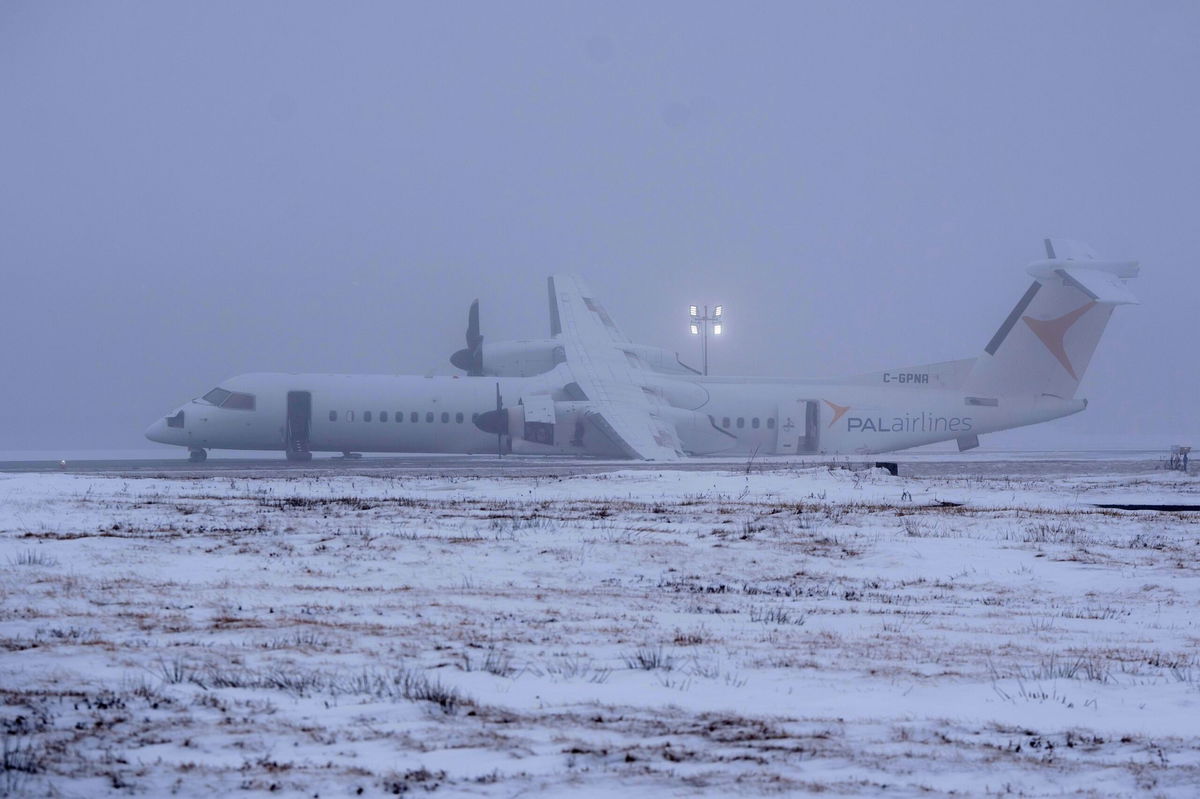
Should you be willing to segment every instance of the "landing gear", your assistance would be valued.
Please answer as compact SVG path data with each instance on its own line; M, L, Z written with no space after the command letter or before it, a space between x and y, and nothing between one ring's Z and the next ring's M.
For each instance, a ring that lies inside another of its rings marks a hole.
M206 461L207 457L207 451L203 449L191 449L189 452L188 460L193 463L201 463Z
M290 461L312 461L312 453L308 451L297 451L292 449L286 450L286 458Z

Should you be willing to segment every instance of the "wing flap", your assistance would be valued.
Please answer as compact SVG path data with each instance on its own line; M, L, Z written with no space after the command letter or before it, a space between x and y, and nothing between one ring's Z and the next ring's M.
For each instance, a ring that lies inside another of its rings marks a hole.
M623 414L606 410L594 409L588 413L588 419L620 450L629 458L654 461L670 461L679 459L678 440L673 430L661 429L657 431L643 429L639 419L629 417Z
M550 280L556 295L554 305L559 322L567 366L579 388L594 407L588 418L622 451L630 457L648 460L676 460L684 454L675 425L664 416L668 406L660 391L653 388L648 379L652 372L641 358L627 350L628 340L617 327L602 305L591 294L581 280L571 275L556 275Z

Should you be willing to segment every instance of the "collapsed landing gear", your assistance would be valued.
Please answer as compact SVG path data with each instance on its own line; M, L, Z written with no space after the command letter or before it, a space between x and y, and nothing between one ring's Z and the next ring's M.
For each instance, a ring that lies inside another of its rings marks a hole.
M312 453L309 451L299 451L292 449L288 449L286 452L286 458L290 461L312 461Z
M189 452L188 460L193 463L201 463L207 460L207 451L203 449L191 449Z

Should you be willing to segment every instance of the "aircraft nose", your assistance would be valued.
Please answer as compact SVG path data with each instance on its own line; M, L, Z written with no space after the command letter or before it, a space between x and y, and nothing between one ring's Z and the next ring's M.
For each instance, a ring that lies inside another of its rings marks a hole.
M160 418L146 428L144 432L145 437L151 441L162 443L170 443L167 438L167 428L165 419Z
M151 424L144 432L145 437L152 441L169 444L182 444L185 433L185 413L183 409L179 409L173 415L162 418Z

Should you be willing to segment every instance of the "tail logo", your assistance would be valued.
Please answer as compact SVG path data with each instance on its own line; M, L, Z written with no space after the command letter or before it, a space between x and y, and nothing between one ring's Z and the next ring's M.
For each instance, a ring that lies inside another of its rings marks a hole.
M1023 320L1073 378L1079 380L1065 350L1064 338L1067 332L1075 323L1081 317L1097 303L1091 302L1056 319L1044 320L1035 319L1029 316L1022 316Z
M845 414L849 410L851 406L844 406L838 405L828 400L822 400L835 412L829 423L828 428L832 428Z

